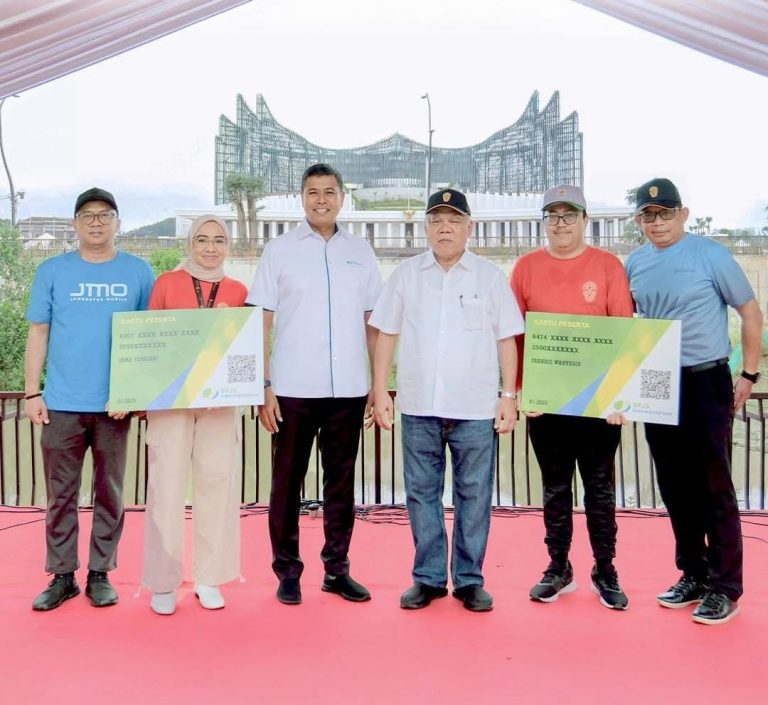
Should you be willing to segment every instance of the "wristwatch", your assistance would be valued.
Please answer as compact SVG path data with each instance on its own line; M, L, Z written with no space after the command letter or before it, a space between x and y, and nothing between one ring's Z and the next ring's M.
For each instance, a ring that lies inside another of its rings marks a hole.
M742 370L740 374L744 378L754 384L758 382L761 377L761 373L759 372L753 373L749 373L743 370Z
M503 390L499 392L499 396L503 398L517 399L517 395L515 392L507 391Z
M265 379L264 382L264 388L271 388L272 384L270 379Z

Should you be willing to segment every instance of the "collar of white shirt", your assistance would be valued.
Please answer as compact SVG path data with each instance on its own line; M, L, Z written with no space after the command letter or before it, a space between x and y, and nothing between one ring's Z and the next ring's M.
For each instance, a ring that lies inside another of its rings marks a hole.
M299 240L304 239L312 235L319 237L323 237L320 234L313 230L306 217L296 229L296 236ZM336 227L337 229L332 238L338 236L345 238L351 237L351 234L344 229L340 224L336 223Z
M459 265L472 272L476 267L477 255L476 255L468 250L465 250L461 258L452 268ZM442 267L437 261L431 248L423 254L423 259L420 269L427 269L434 266L442 269Z

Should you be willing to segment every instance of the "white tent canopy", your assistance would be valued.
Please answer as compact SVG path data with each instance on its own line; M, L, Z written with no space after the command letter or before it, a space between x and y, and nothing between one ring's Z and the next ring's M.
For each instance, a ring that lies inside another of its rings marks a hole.
M133 48L249 1L245 0L48 0L32 3L27 0L5 0L0 21L0 98L29 89ZM582 4L693 48L763 75L768 75L768 49L765 42L768 25L768 2L764 0L575 0ZM510 4L508 12L514 12L514 4Z
M31 3L27 0L5 0L0 18L0 99L42 84L121 53L242 4L250 0L50 0Z
M764 0L575 0L581 4L600 11L641 28L717 58L768 77L768 2Z

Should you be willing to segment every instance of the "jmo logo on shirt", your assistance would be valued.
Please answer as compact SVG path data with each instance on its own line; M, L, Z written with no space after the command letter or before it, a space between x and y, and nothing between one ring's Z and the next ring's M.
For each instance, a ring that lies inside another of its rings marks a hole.
M70 300L89 301L116 301L125 300L128 295L128 285L124 283L96 283L82 282L78 284L78 289L70 293Z

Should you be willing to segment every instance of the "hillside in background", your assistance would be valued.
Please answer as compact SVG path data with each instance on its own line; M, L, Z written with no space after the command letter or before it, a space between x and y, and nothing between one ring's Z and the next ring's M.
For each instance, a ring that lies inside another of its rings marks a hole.
M175 218L171 217L160 221L140 227L122 234L123 237L171 237L175 235Z

